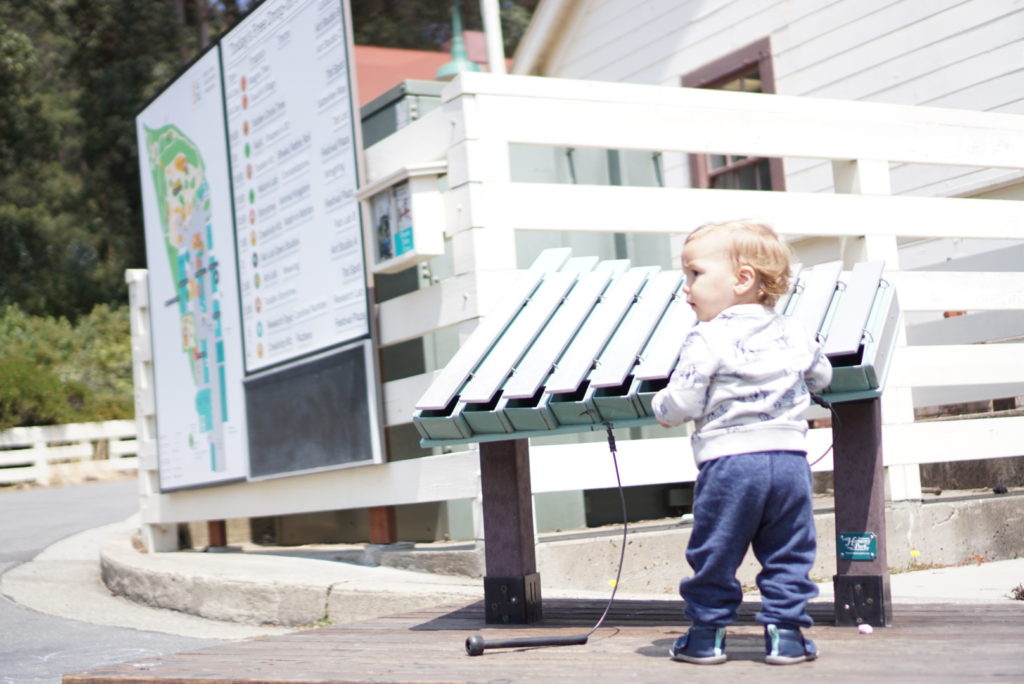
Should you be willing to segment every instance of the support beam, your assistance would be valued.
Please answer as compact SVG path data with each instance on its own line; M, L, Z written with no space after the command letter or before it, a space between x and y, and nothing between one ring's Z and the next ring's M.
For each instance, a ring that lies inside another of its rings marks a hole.
M479 451L483 516L485 539L485 575L484 579L485 621L489 624L526 624L542 620L540 579L536 564L528 440L513 440L481 443Z
M396 543L398 539L395 506L377 506L368 508L369 520L369 543L386 545Z
M891 622L891 593L886 553L885 501L882 451L880 399L835 404L837 416L834 426L835 527L837 535L837 573L834 577L836 622L840 625L870 624L874 626L888 626Z
M226 520L209 520L207 524L209 543L210 547L218 548L227 546Z

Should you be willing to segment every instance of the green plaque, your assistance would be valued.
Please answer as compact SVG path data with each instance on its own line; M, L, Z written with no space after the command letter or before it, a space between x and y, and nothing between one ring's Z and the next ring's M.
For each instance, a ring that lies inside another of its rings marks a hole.
M867 561L875 560L877 556L877 536L873 533L839 533L837 543L839 557L844 560Z

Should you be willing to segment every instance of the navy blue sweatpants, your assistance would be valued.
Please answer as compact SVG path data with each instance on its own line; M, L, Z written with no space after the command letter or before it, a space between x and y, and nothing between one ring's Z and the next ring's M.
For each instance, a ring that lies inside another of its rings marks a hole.
M694 524L686 555L695 575L680 582L680 593L686 602L685 616L696 624L720 627L733 623L742 598L742 590L735 574L750 545L762 567L756 581L762 597L762 609L755 617L762 624L808 627L813 623L806 611L807 602L818 595L817 586L807 577L814 563L816 545L810 469L804 452L776 451L731 455L707 462L701 466L695 488L694 501Z

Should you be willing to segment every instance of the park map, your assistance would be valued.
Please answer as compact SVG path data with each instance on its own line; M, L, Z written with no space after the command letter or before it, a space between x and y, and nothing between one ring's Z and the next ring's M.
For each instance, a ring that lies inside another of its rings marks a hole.
M146 143L163 235L175 295L164 304L176 307L180 318L181 349L188 359L194 392L197 432L189 435L189 448L199 449L204 441L209 445L210 469L216 473L225 469L224 425L228 419L228 405L225 387L225 349L222 328L219 265L214 249L209 187L202 158L196 145L175 126L169 125L155 130L146 127Z

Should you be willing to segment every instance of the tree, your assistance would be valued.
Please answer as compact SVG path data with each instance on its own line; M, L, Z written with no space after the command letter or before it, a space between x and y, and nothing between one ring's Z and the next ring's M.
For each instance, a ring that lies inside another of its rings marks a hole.
M81 181L77 207L81 226L89 233L96 258L90 272L97 289L97 302L124 301L124 269L146 265L138 184L138 165L134 118L145 103L178 69L180 31L171 5L147 0L79 0L69 3L66 10L74 46L66 70L78 87L75 106L80 124L75 136L80 140L76 171Z
M28 312L70 313L87 300L90 288L80 283L82 261L89 261L88 248L83 249L82 237L75 234L73 212L78 181L65 164L70 156L64 150L73 146L64 134L64 124L76 118L65 83L59 83L59 57L67 42L59 32L60 15L55 4L43 1L19 5L17 13L8 5L0 6L0 245L0 304L20 301Z
M0 429L15 426L130 418L133 412L133 403L129 319L126 305L115 309L100 304L75 324L62 317L29 316L17 306L0 307L0 346L4 351L0 359Z
M351 0L354 43L362 45L428 50L440 50L442 45L451 38L451 22L452 0ZM501 0L500 7L505 53L511 56L524 32L538 0ZM468 30L480 30L483 26L478 0L462 0L461 15L464 28Z
M144 105L213 40L258 3L252 0L21 0L0 3L0 245L0 305L18 302L26 312L78 318L99 303L125 302L124 269L146 266L134 118ZM436 50L450 37L452 0L351 0L354 40L361 44ZM501 0L506 53L511 55L538 0ZM481 28L479 1L462 0L462 16L467 29Z

